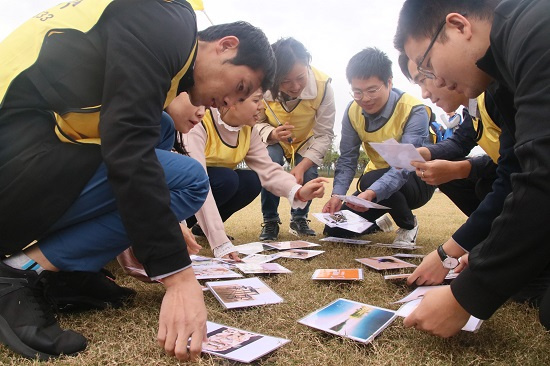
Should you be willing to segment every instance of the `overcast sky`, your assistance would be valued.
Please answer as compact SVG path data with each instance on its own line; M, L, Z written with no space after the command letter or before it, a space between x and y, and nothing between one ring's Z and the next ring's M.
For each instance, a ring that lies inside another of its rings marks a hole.
M403 0L342 0L338 1L296 0L263 1L259 0L203 0L206 14L216 24L242 20L247 21L258 27L262 28L272 43L283 37L294 37L304 44L312 56L312 65L316 67L332 77L336 98L336 115L335 134L340 136L342 113L351 99L348 92L350 88L345 76L345 68L349 59L363 48L373 46L385 51L393 62L394 86L421 98L420 89L410 83L402 74L397 63L397 53L394 49L392 40L395 33L397 19ZM62 2L58 0L0 0L0 39L2 39L25 20L41 11ZM207 27L209 23L205 15L200 10L197 14L199 30ZM437 108L435 112L438 117L443 111ZM435 107L428 100L427 105Z

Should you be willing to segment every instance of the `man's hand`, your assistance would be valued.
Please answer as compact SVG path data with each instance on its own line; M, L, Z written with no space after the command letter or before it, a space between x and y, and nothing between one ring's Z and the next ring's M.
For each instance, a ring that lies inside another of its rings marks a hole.
M196 241L195 237L192 233L190 229L185 225L180 223L180 227L185 241L187 245L187 249L189 254L191 255L198 254L199 252L202 248Z
M324 196L324 183L330 182L325 178L318 177L310 181L300 188L300 197L308 201L314 198L320 198Z
M331 197L324 206L322 210L323 213L328 213L333 214L341 209L343 202L339 199L336 197Z
M166 353L182 361L194 360L198 358L201 352L202 347L202 343L206 338L206 325L207 313L204 302L202 290L195 277L193 269L191 267L163 279L166 290L161 306L159 320L159 328L157 338L159 345L165 349ZM187 350L188 340L191 336L190 346Z
M372 190L366 190L358 195L357 197L362 198L371 202L376 199L376 193ZM363 212L368 211L368 208L362 206L358 206L354 205L347 201L346 205L353 210L359 212Z
M417 267L413 273L407 280L407 284L410 285L415 284L420 286L425 285L437 285L443 282L444 278L448 274L449 270L443 266L440 258L436 250L431 252L423 259L421 264Z
M272 130L272 131L269 136L268 140L273 141L279 141L288 142L288 139L292 139L292 130L295 127L287 122L283 125L279 126Z
M432 185L439 185L453 180L466 178L469 176L471 169L471 164L468 160L460 161L435 160L427 162L422 162L414 161L410 164L416 168L416 173L425 183Z
M404 327L413 327L444 338L450 337L456 334L462 329L469 319L470 315L456 300L453 295L449 286L437 288L427 292L417 308L408 316L404 320Z
M242 262L242 259L240 257L238 252L236 251L237 252L232 252L222 257L222 258L232 260L238 262Z

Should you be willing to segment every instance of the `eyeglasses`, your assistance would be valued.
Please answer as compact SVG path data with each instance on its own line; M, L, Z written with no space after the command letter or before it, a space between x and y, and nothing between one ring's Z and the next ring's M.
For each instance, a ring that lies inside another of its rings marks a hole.
M424 68L422 66L428 54L432 48L435 42L442 30L446 23L445 19L440 25L437 31L431 40L428 47L419 63L417 65L417 71L424 76L429 79L436 79L436 75L431 71Z
M374 100L378 97L377 94L381 89L384 85L384 84L377 88L371 88L364 91L362 90L354 90L350 91L350 94L354 100L358 101L362 100L364 96L367 96L370 100Z

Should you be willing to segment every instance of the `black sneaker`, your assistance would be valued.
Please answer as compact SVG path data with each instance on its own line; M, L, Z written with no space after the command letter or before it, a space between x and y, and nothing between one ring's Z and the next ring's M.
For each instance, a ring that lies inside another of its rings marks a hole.
M94 309L102 310L108 307L119 308L132 302L136 294L135 290L117 285L114 276L108 271L103 269L99 272L49 272L45 279L45 294L55 305L61 311L80 311Z
M316 235L315 231L310 228L308 223L312 221L304 218L300 218L298 219L291 220L289 232L294 235L299 236L314 236Z
M197 222L196 224L193 225L191 229L192 234L196 236L197 237L203 237L205 238L206 236L202 230L202 229ZM234 237L231 236L226 234L229 240L233 241L235 240Z
M274 220L276 221L270 221L262 223L262 230L260 235L259 238L260 241L276 241L278 237L279 231L279 225L282 223L278 220Z
M70 330L63 330L59 327L51 305L47 303L44 295L42 280L48 272L44 271L40 276L35 271L14 269L0 261L0 341L17 353L29 359L39 359L44 361L60 356L61 354L72 355L84 350L87 345L86 339L80 334Z

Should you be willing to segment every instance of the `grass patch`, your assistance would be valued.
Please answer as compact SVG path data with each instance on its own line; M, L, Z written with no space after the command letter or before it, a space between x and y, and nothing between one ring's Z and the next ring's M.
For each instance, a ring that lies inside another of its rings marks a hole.
M329 283L310 280L313 271L318 268L355 268L361 266L353 259L368 256L389 255L396 252L385 248L370 248L321 242L324 254L307 260L280 259L276 261L289 269L294 273L260 277L285 299L284 303L240 310L225 310L210 293L205 293L205 300L209 313L209 320L252 331L290 339L292 342L257 361L256 365L372 365L539 365L550 364L550 338L538 321L538 311L521 304L507 303L488 321L484 322L477 334L464 332L450 339L440 339L403 326L400 317L369 346L315 330L297 323L298 319L340 297L392 309L398 306L389 304L411 291L406 286L385 282L380 273L363 266L365 279L356 283ZM22 359L0 345L0 365L175 365L177 360L165 355L156 343L156 337L159 308L164 291L162 286L142 283L123 274L114 261L109 267L116 275L120 284L136 289L138 293L135 303L131 307L120 310L112 309L60 316L61 325L82 333L89 341L88 349L80 355L42 363ZM426 254L448 238L464 221L466 217L442 194L437 192L427 205L415 211L420 225L418 244L424 247L416 252ZM256 241L260 232L261 214L259 198L245 209L237 213L226 222L227 233L235 237L235 245ZM289 207L287 199L282 199L279 211L282 220L280 240L295 239L288 231ZM204 355L198 365L232 365L236 363ZM378 233L364 238L372 241L391 242L394 234ZM326 198L313 201L310 212L319 212L328 198L330 187L328 184ZM317 233L322 234L322 225L314 219L311 225ZM211 250L204 248L200 254L211 256ZM309 241L316 242L323 236L319 235Z

